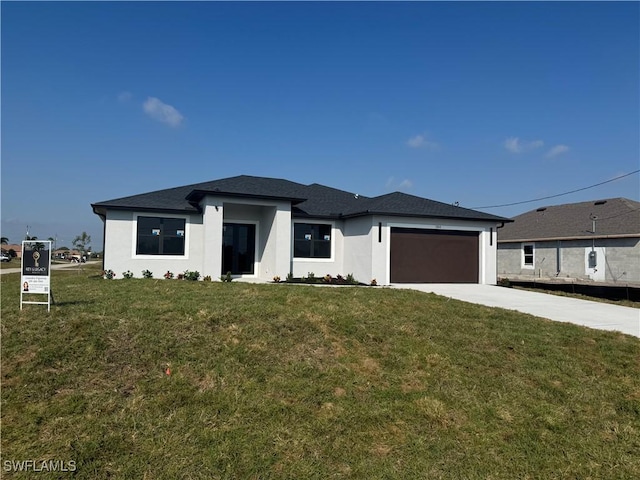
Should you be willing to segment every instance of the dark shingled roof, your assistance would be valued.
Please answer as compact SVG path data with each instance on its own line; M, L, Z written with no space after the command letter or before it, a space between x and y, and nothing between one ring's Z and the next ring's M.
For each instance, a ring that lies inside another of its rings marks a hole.
M107 209L130 209L194 212L199 211L197 205L200 198L205 194L232 196L269 198L290 200L295 203L303 200L298 195L305 186L288 180L247 176L239 176L150 192L96 203L91 205L96 213L102 213Z
M232 196L254 198L265 198L291 201L293 206L292 213L293 217L310 217L343 218L375 214L395 216L405 216L466 219L470 220L511 221L505 218L397 192L372 198L358 195L318 184L305 185L281 179L247 176L245 175L146 193L91 204L95 213L104 215L107 209L141 210L183 212L199 212L198 202L206 195Z
M592 201L543 207L525 213L515 217L513 222L498 230L498 242L527 241L553 239L588 238L614 236L640 236L640 202L622 198L613 198L604 200ZM596 216L595 236L592 232L593 226L592 216Z
M457 218L473 220L511 221L505 218L436 201L399 192L392 193L364 200L358 207L344 213L345 216L357 216L365 214L374 214L400 216L435 217L438 218Z

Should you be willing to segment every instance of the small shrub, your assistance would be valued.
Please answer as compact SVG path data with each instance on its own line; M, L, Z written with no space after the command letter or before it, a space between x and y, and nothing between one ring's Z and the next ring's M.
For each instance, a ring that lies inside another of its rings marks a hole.
M276 283L280 283L281 281L281 280L280 276L277 276L277 275L273 277L273 282Z
M174 274L172 272L168 271L164 274L164 278L167 279L172 279L174 278Z
M183 273L179 273L177 277L178 280L184 280L185 276Z
M323 279L325 283L331 283L332 281L332 277L330 274L326 274Z
M124 279L129 279L133 278L134 274L130 270L126 270L128 271L122 273Z
M211 282L212 281L212 277L209 275L203 277L203 281L207 282Z
M499 283L500 286L504 287L511 288L511 283L509 279L507 278L500 278Z
M370 285L373 286L377 286L378 284L377 285L377 281L375 278L371 280Z
M184 279L187 280L191 281L195 281L199 280L200 276L199 272L197 271L190 271L188 270L184 272Z
M102 273L103 278L108 279L114 279L116 275L114 271L110 269L108 270L104 270Z
M351 273L346 276L346 283L352 285L357 284L358 282Z
M315 276L314 272L308 272L307 277L306 277L308 281L313 282L315 280Z
M289 272L286 277L286 281L288 282L292 282L294 277L293 278L293 273L291 272Z
M143 278L153 278L153 273L147 269L145 270L143 270L142 273Z
M233 279L230 271L229 271L226 273L227 274L220 277L220 281L225 282L232 282Z
M337 275L336 280L337 283L340 284L344 284L345 282L345 280L343 276L341 275Z

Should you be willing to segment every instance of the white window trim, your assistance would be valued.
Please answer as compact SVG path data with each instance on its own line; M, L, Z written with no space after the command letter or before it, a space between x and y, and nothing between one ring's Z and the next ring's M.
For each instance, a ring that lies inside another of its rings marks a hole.
M291 227L291 257L293 262L300 263L328 263L335 262L335 255L336 233L335 221L327 220L293 220ZM299 257L294 257L295 228L295 224L306 224L329 225L331 226L331 254L330 258Z
M260 232L260 227L259 229L260 222L256 220L234 219L223 219L223 229L225 223L242 224L250 224L255 225L255 234L254 257L254 274L237 274L231 276L235 279L254 278L259 278L260 270L260 262L258 254L259 250ZM221 235L224 235L224 232L221 232ZM221 246L222 244L222 237L221 239Z
M535 267L535 258L536 254L535 243L527 242L529 243L522 243L521 246L521 268L524 269L529 269L533 270ZM532 261L532 265L527 265L525 262L525 246L531 246L533 255Z
M190 229L190 216L186 215L166 213L135 212L133 215L132 242L132 250L131 257L132 259L155 260L185 260L189 259ZM159 255L137 254L137 228L138 218L139 216L148 217L185 219L185 250L184 255Z

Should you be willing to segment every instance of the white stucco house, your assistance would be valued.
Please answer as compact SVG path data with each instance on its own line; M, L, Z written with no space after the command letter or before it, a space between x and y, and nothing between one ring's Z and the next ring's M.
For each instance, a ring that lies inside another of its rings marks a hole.
M398 192L370 198L317 184L305 185L281 179L246 176L229 178L146 193L92 204L93 211L104 221L104 268L113 270L119 278L122 272L129 270L137 276L147 269L160 279L167 270L175 274L190 270L216 279L230 271L235 278L270 280L275 276L285 277L289 272L298 278L312 272L317 276L352 274L357 280L367 283L375 278L379 284L404 283L496 283L497 228L509 219Z

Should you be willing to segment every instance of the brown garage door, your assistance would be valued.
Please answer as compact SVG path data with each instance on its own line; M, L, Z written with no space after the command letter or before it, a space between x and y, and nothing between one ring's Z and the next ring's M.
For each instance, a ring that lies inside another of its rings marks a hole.
M390 279L392 283L478 283L479 271L479 232L398 228L393 227L391 231L390 266Z

